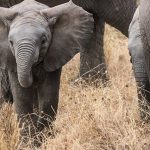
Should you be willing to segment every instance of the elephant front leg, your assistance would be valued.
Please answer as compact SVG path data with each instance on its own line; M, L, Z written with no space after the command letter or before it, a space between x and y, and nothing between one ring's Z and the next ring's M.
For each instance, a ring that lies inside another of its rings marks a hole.
M12 94L10 88L9 78L8 75L8 71L4 69L0 68L0 104L4 103L2 102L7 102L12 104L13 102Z
M81 76L85 79L89 77L94 77L91 79L97 79L99 76L102 79L106 79L106 67L104 55L103 45L104 31L104 27L105 23L103 19L102 21L98 16L94 15L94 23L95 21L94 28L94 32L92 36L91 42L87 45L86 49L82 50L81 49L80 58L80 76Z
M135 14L132 22L131 23L129 30L129 40L128 45L131 57L131 59L133 67L134 74L138 89L138 94L140 110L141 114L141 118L145 121L146 121L150 120L149 112L150 102L150 85L148 76L146 66L144 54L143 42L142 44L140 29L138 15L138 8Z
M144 61L137 59L139 60L134 60L134 58L132 58L132 62L134 74L137 85L137 89L139 102L140 111L141 115L141 119L145 121L149 121L150 119L149 110L150 112L150 84L148 78L147 71L146 73L146 69L145 65L146 66Z
M39 109L40 116L39 117L38 124L39 130L41 130L45 127L49 127L52 128L52 123L55 119L55 118L57 111L58 105L59 93L60 79L61 73L61 69L59 69L53 72L46 72L45 78L43 82L39 84L38 91Z
M24 123L24 127L21 134L24 136L29 135L27 134L31 133L31 135L35 133L35 129L37 118L35 114L33 112L33 92L32 87L28 88L25 88L21 87L18 81L17 74L16 72L9 71L9 78L11 90L13 97L15 110L18 116L18 119L20 119L20 128ZM31 127L31 131L29 131L29 127Z

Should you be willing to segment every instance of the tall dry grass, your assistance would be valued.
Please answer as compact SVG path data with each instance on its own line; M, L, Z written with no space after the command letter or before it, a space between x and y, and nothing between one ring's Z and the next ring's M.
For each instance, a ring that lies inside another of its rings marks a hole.
M132 71L127 48L127 39L124 37L114 29L106 25L105 38L105 51L109 77L109 81L105 87L99 82L98 87L86 85L85 83L76 85L72 81L77 75L79 71L79 57L78 55L65 66L63 70L61 83L59 107L56 121L54 123L55 137L53 138L47 136L47 130L43 135L46 139L40 148L32 148L27 145L23 148L20 144L19 139L19 129L16 121L16 117L11 106L4 104L0 112L0 150L15 150L21 148L26 150L28 149L51 150L150 150L150 124L145 124L140 120L139 115L138 98L137 98L135 81L132 74Z

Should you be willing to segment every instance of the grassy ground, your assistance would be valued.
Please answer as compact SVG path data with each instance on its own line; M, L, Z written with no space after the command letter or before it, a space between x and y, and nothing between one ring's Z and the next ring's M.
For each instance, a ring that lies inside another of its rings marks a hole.
M78 55L64 67L62 77L61 84L59 108L58 111L57 118L54 124L54 128L56 132L55 138L47 137L47 130L43 135L46 139L39 150L150 150L150 124L145 124L140 121L139 114L135 82L133 76L127 48L127 39L124 37L114 29L107 26L105 33L105 51L108 70L108 74L110 75L110 79L105 88L100 81L97 88L94 86L89 86L83 83L77 85L71 82L77 75L79 71L79 55ZM19 130L15 115L12 107L5 104L0 111L0 150L15 150L21 148L26 150L37 149L29 147L29 144L24 147L21 146L19 142Z

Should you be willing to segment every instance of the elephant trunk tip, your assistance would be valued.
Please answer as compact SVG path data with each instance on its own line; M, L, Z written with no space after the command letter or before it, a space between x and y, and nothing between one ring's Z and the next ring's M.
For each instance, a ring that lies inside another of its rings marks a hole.
M27 77L23 77L19 76L18 78L20 85L24 88L28 88L32 85L33 81L33 80L32 76L25 78Z

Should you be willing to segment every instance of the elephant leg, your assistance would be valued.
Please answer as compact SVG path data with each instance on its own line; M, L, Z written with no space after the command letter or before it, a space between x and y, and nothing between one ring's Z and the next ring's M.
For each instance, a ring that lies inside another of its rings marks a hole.
M37 119L36 115L33 112L33 91L32 87L28 88L25 88L21 87L18 81L17 74L16 72L9 71L8 74L9 74L9 78L11 90L13 96L14 102L14 104L15 110L18 116L18 118L20 121L20 128L24 122L24 127L22 133L23 136L27 136L25 135L28 134L29 126L31 126L31 135L34 134L35 130L36 123Z
M137 3L136 5L137 0L107 0L100 0L103 1L103 5L102 9L99 9L99 15L103 17L105 21L106 22L110 25L114 27L124 34L124 35L128 37L128 29L134 14L137 7Z
M55 119L55 118L57 111L58 105L59 93L60 79L61 73L61 69L59 69L53 72L46 72L45 78L43 82L39 84L38 91L39 108L39 112L40 116L38 122L39 131L40 130L41 130L45 127L52 127L51 124Z
M92 37L91 42L87 47L86 49L82 50L81 49L80 58L80 75L85 79L89 77L89 76L92 77L92 76L96 78L99 77L96 75L99 75L101 79L106 79L106 73L105 75L106 69L105 60L104 56L103 43L104 33L104 29L105 23L103 19L101 19L96 15L94 15L94 23L95 21L94 28L94 32Z
M139 50L141 50L137 48L137 49L132 50L138 53L134 56L133 53L135 52L131 52L131 56L133 68L135 79L137 84L137 88L139 103L141 115L142 120L147 120L147 122L150 118L150 116L148 115L150 104L150 84L148 78L148 74L147 76L145 61L140 59L139 60L139 55L140 55L144 52L141 52L141 54L138 54Z
M133 66L133 70L134 72L135 78L138 88L138 94L139 102L141 113L141 118L144 120L148 121L150 118L150 116L146 113L149 111L150 97L150 85L146 69L145 59L144 54L143 46L141 38L139 22L138 15L138 10L135 14L133 19L130 25L129 32L129 39L128 46L131 57L131 61Z
M9 81L8 74L7 70L3 69L0 69L0 104L4 103L2 102L7 102L12 104L13 102L12 94L10 89L10 85Z

